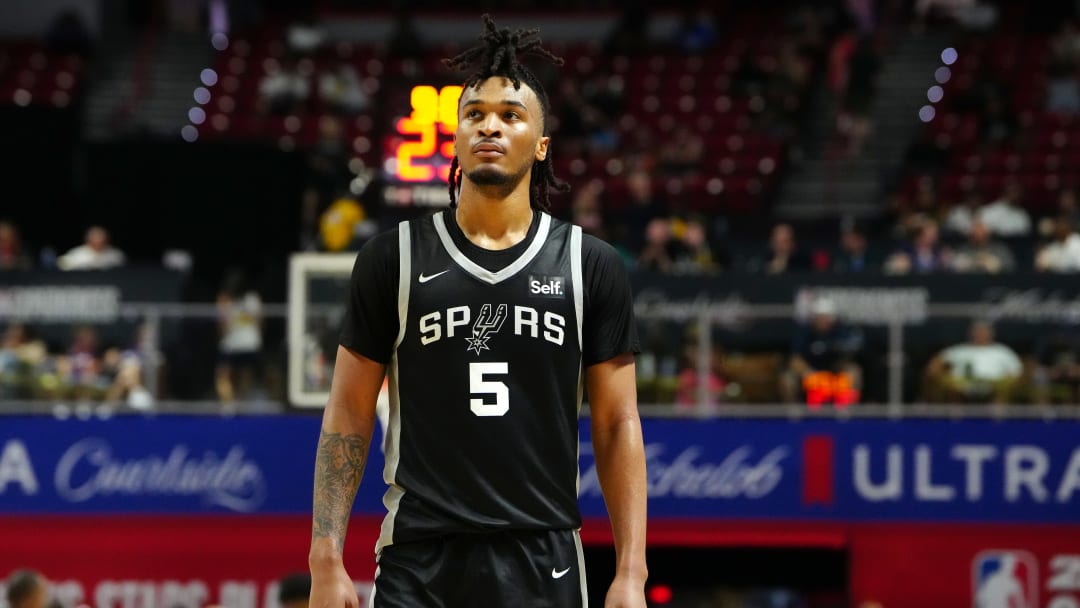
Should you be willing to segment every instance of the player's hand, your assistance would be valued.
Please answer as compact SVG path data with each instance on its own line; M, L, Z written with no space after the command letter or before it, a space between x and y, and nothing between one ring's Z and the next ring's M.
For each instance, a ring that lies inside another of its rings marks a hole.
M606 596L604 608L647 608L644 590L644 580L636 580L629 576L616 576Z
M309 608L359 608L359 600L352 580L341 563L311 569L312 582L309 600Z

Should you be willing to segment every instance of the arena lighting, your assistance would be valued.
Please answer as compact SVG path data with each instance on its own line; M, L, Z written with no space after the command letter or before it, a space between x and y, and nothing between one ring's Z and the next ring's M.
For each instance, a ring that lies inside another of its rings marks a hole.
M663 584L659 584L651 587L648 591L648 598L650 602L661 605L670 603L673 598L673 592L670 586Z
M929 122L933 120L936 114L934 107L930 105L924 105L919 111L919 117L922 122Z
M210 91L204 87L200 86L194 90L193 96L195 101L201 105L204 105L210 101L211 97Z
M957 51L953 47L948 47L942 51L941 56L942 62L947 65L951 65L955 63L958 57Z
M191 107L188 113L188 117L191 123L195 125L199 125L203 123L206 119L206 114L204 110L200 107Z
M215 70L207 68L203 69L200 75L200 79L203 84L208 87L214 86L218 81L218 76Z
M192 125L185 125L181 130L181 135L184 140L190 143L196 141L198 138L198 130Z
M944 66L940 66L935 72L935 80L940 84L945 84L950 80L952 73L950 68Z
M934 85L928 89L927 96L928 100L932 103L940 102L944 95L944 92L942 86Z
M211 43L214 49L219 51L223 51L227 49L229 45L229 40L227 36L223 33L218 32L213 34L211 38Z

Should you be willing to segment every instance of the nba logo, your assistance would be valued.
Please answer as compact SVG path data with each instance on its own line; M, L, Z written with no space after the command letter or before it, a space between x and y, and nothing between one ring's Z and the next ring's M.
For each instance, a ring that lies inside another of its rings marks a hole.
M1005 550L989 550L978 553L973 561L973 584L974 608L1037 608L1037 563L1033 555L1025 551Z

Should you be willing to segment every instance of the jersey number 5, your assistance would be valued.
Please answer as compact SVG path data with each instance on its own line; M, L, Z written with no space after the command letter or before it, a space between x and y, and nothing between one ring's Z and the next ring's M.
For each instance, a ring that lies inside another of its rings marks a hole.
M509 388L504 382L484 378L496 375L508 375L508 362L470 362L469 366L470 386L470 393L474 396L470 398L470 409L475 415L484 417L505 415L509 408Z

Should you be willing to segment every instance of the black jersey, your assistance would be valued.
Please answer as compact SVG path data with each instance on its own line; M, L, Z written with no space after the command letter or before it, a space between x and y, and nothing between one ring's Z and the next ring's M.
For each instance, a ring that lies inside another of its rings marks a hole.
M385 445L386 517L376 550L387 545L449 533L515 529L569 529L581 526L577 506L578 455L577 420L581 402L585 366L637 349L628 281L617 254L604 243L582 235L581 229L538 212L524 241L506 250L493 253L475 246L460 233L451 210L400 225L364 248L358 257L341 341L343 345L387 365L391 406Z

